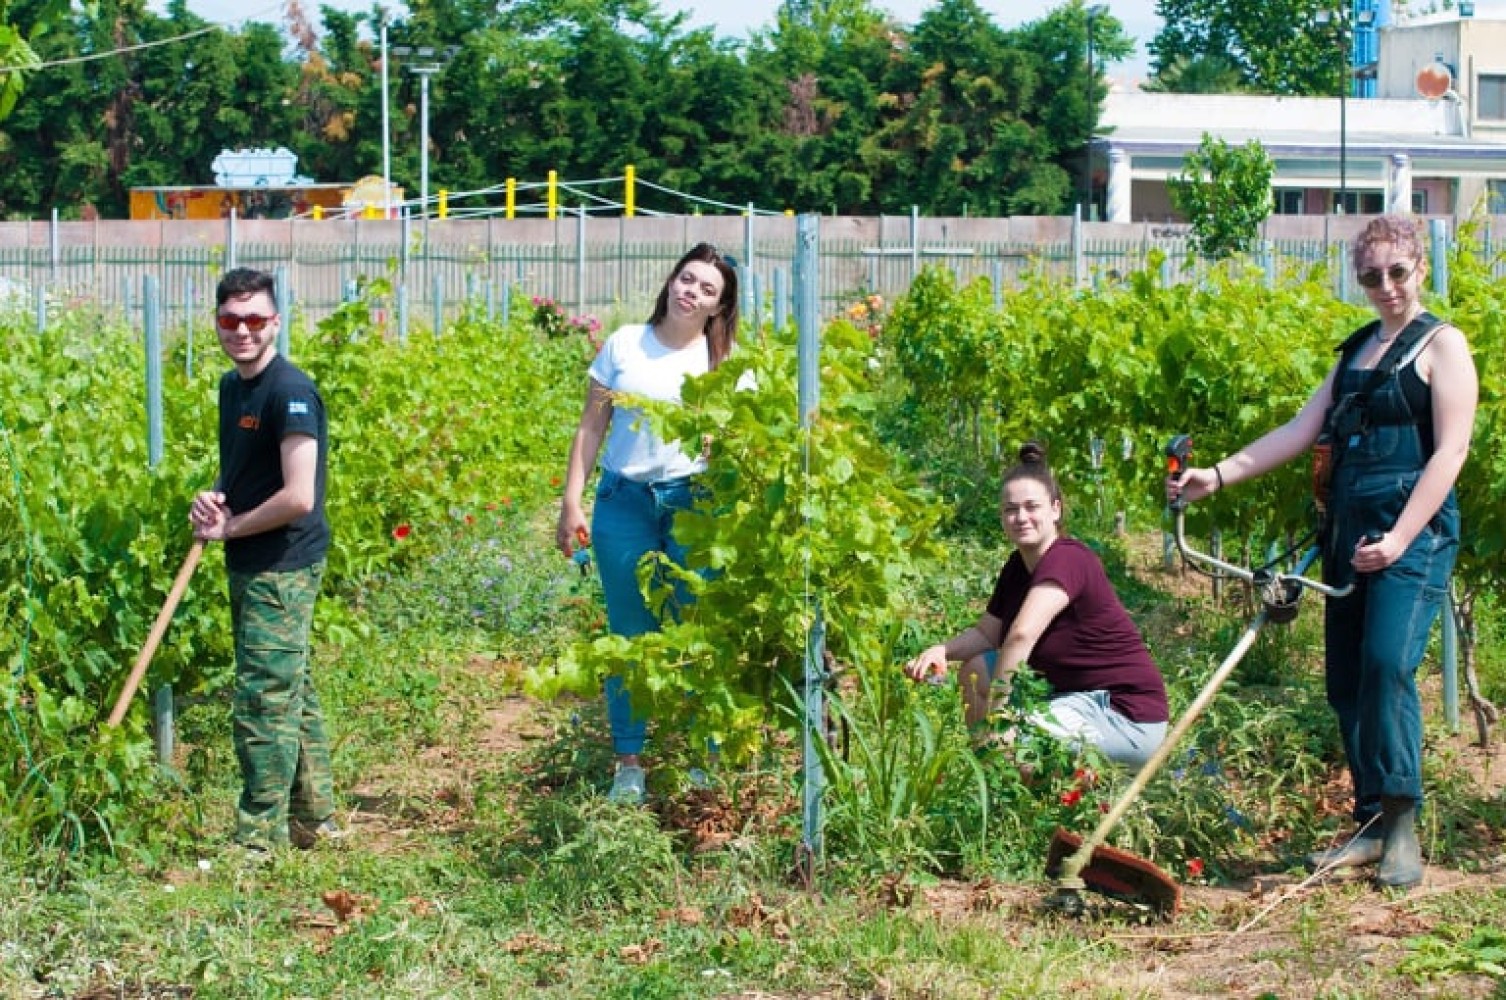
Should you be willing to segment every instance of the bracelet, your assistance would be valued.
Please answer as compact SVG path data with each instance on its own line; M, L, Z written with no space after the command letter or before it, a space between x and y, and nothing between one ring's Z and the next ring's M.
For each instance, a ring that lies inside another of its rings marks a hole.
M1215 474L1218 490L1222 490L1225 485L1223 477L1218 463L1214 463L1213 470Z

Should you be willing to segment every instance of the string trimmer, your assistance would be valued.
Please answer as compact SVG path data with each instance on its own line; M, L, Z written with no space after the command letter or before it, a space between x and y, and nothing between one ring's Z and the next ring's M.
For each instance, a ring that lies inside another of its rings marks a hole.
M1060 828L1055 834L1047 860L1047 875L1054 878L1058 887L1048 903L1074 916L1086 909L1081 892L1087 888L1119 899L1145 904L1168 918L1180 908L1182 890L1176 881L1151 862L1129 852L1106 845L1105 840L1193 726L1253 644L1266 622L1287 623L1296 618L1299 597L1306 588L1332 598L1348 595L1353 585L1337 589L1302 575L1317 559L1320 549L1315 543L1299 558L1292 573L1276 572L1271 566L1246 569L1189 548L1184 535L1185 502L1178 498L1172 502L1177 547L1186 560L1209 568L1222 575L1246 581L1257 590L1262 606L1230 653L1217 668L1156 751L1086 839ZM1168 475L1178 479L1185 472L1191 453L1191 438L1180 434L1166 446Z

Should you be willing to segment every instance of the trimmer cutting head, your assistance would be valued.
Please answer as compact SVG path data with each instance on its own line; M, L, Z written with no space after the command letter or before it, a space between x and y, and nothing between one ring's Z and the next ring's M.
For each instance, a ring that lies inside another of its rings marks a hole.
M1115 899L1147 906L1169 920L1181 909L1182 888L1175 880L1149 861L1121 849L1103 845L1096 848L1075 879L1060 879L1053 905L1074 915L1083 909L1077 895L1083 887ZM1053 837L1047 857L1046 875L1059 880L1065 863L1082 847L1083 839L1080 835L1059 827Z

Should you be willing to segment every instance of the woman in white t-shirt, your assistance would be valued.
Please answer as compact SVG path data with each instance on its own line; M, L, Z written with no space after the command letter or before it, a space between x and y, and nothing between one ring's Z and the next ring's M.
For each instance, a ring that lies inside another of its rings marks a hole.
M629 637L658 629L659 620L646 605L637 583L636 567L646 553L659 551L682 563L684 551L671 534L674 514L692 503L692 477L706 468L698 448L689 454L679 442L662 442L651 431L638 410L613 402L618 393L678 403L685 376L704 374L724 361L733 347L738 320L738 285L735 265L707 242L692 247L673 267L647 323L624 326L611 335L590 367L587 401L570 449L556 536L558 548L569 557L581 543L592 545L603 583L610 631ZM644 798L645 777L640 755L645 741L647 719L635 714L620 676L607 677L605 693L616 764L611 799L636 804ZM581 501L585 484L599 452L601 471L589 529Z

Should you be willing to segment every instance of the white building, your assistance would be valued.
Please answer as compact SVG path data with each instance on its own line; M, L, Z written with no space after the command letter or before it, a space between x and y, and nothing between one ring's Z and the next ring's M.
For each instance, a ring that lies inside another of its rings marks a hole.
M1182 172L1185 157L1208 133L1235 146L1258 140L1276 163L1273 193L1277 215L1322 215L1342 207L1345 214L1409 211L1416 214L1469 214L1478 207L1506 214L1506 19L1463 18L1453 13L1380 29L1375 98L1307 98L1129 92L1108 94L1093 151L1094 192L1098 217L1114 223L1177 220L1165 183ZM1434 63L1450 68L1446 82ZM1436 96L1418 97L1419 87Z

